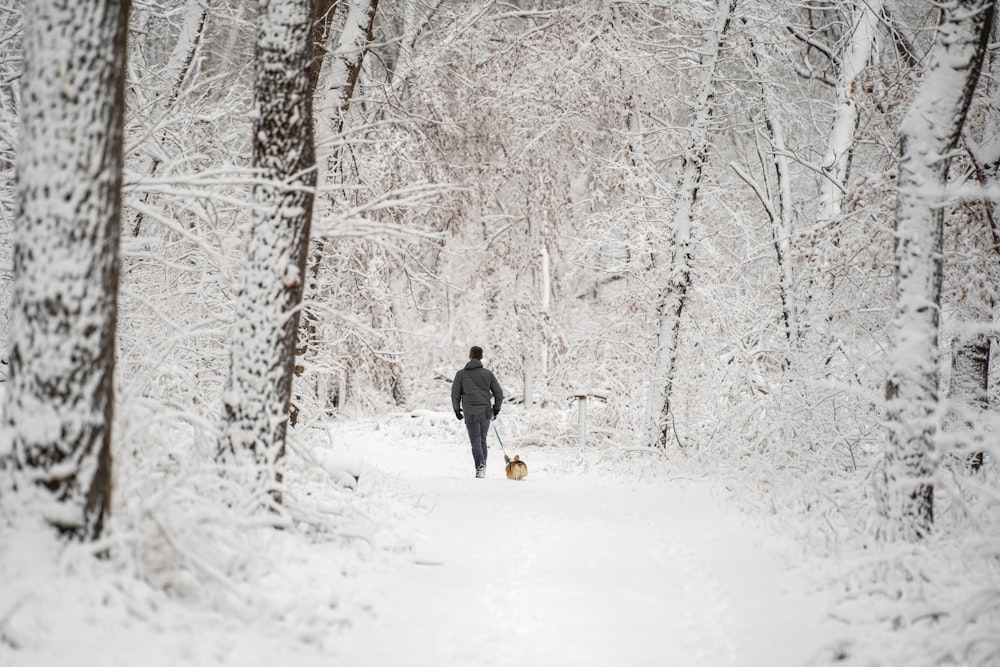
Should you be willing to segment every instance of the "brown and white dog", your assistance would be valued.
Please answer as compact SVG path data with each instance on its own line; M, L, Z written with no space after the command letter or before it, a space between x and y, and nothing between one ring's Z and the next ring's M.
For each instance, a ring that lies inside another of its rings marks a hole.
M527 476L528 470L526 463L520 460L519 455L515 455L512 459L505 455L506 464L505 469L507 478L513 480L520 480Z

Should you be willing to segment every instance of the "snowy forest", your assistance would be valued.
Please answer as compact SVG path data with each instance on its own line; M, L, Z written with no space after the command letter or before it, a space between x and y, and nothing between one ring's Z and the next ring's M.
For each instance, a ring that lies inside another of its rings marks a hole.
M0 664L60 665L88 650L95 664L262 664L291 650L294 664L323 664L369 604L357 596L370 563L402 558L418 539L400 527L413 499L368 457L420 437L471 479L467 436L452 414L450 383L476 344L505 390L498 445L553 464L552 476L665 489L677 479L708 481L739 510L789 541L831 627L805 665L1000 665L1000 382L997 315L1000 286L1000 30L992 0L0 0L0 581ZM221 656L196 640L178 654L147 638L198 625L237 639L239 624L274 630L285 648L245 648ZM522 485L496 480L497 494L544 493L545 470L537 465ZM650 517L671 517L669 505L648 508ZM709 664L753 665L738 655Z

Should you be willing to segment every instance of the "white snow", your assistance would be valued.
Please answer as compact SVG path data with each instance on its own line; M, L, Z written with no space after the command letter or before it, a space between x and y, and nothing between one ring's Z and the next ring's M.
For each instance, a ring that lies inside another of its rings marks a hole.
M367 441L362 448L368 465L391 471L428 509L412 519L412 529L419 537L412 555L403 564L391 563L370 575L375 612L346 637L340 655L343 665L801 665L817 653L827 634L824 599L806 594L813 587L803 570L792 563L790 543L738 509L723 489L709 481L634 482L596 472L574 473L571 462L577 452L535 447L517 452L529 463L529 476L519 483L505 479L501 452L491 437L490 471L485 481L473 478L471 456L457 429L450 442L406 446Z
M506 446L529 463L529 477L517 483L504 478L502 454L492 437L488 478L475 479L464 427L448 414L425 411L381 421L338 421L288 477L289 505L302 516L324 514L342 536L356 533L361 539L332 539L303 530L276 530L226 515L176 482L120 508L114 534L103 546L58 545L50 531L22 528L0 535L0 661L6 667L62 665L395 665L803 665L830 644L834 629L824 621L829 604L791 540L776 532L771 519L742 511L720 481L672 478L638 481L581 463L587 456L572 448ZM356 495L324 476L324 468L362 474ZM112 547L111 559L93 559L91 550Z

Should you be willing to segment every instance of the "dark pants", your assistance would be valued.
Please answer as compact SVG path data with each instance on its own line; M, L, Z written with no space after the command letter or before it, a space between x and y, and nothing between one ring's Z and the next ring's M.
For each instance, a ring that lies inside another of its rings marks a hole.
M473 415L466 413L464 418L470 440L475 465L477 470L485 469L487 460L487 437L489 433L492 414L488 411L483 413Z

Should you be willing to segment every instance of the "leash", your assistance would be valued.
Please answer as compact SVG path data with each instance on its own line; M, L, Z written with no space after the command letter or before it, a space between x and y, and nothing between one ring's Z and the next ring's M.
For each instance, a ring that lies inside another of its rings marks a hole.
M498 431L495 425L495 421L494 419L493 428L494 432L500 445L504 455L505 463L510 463L511 460L509 456L507 455Z

